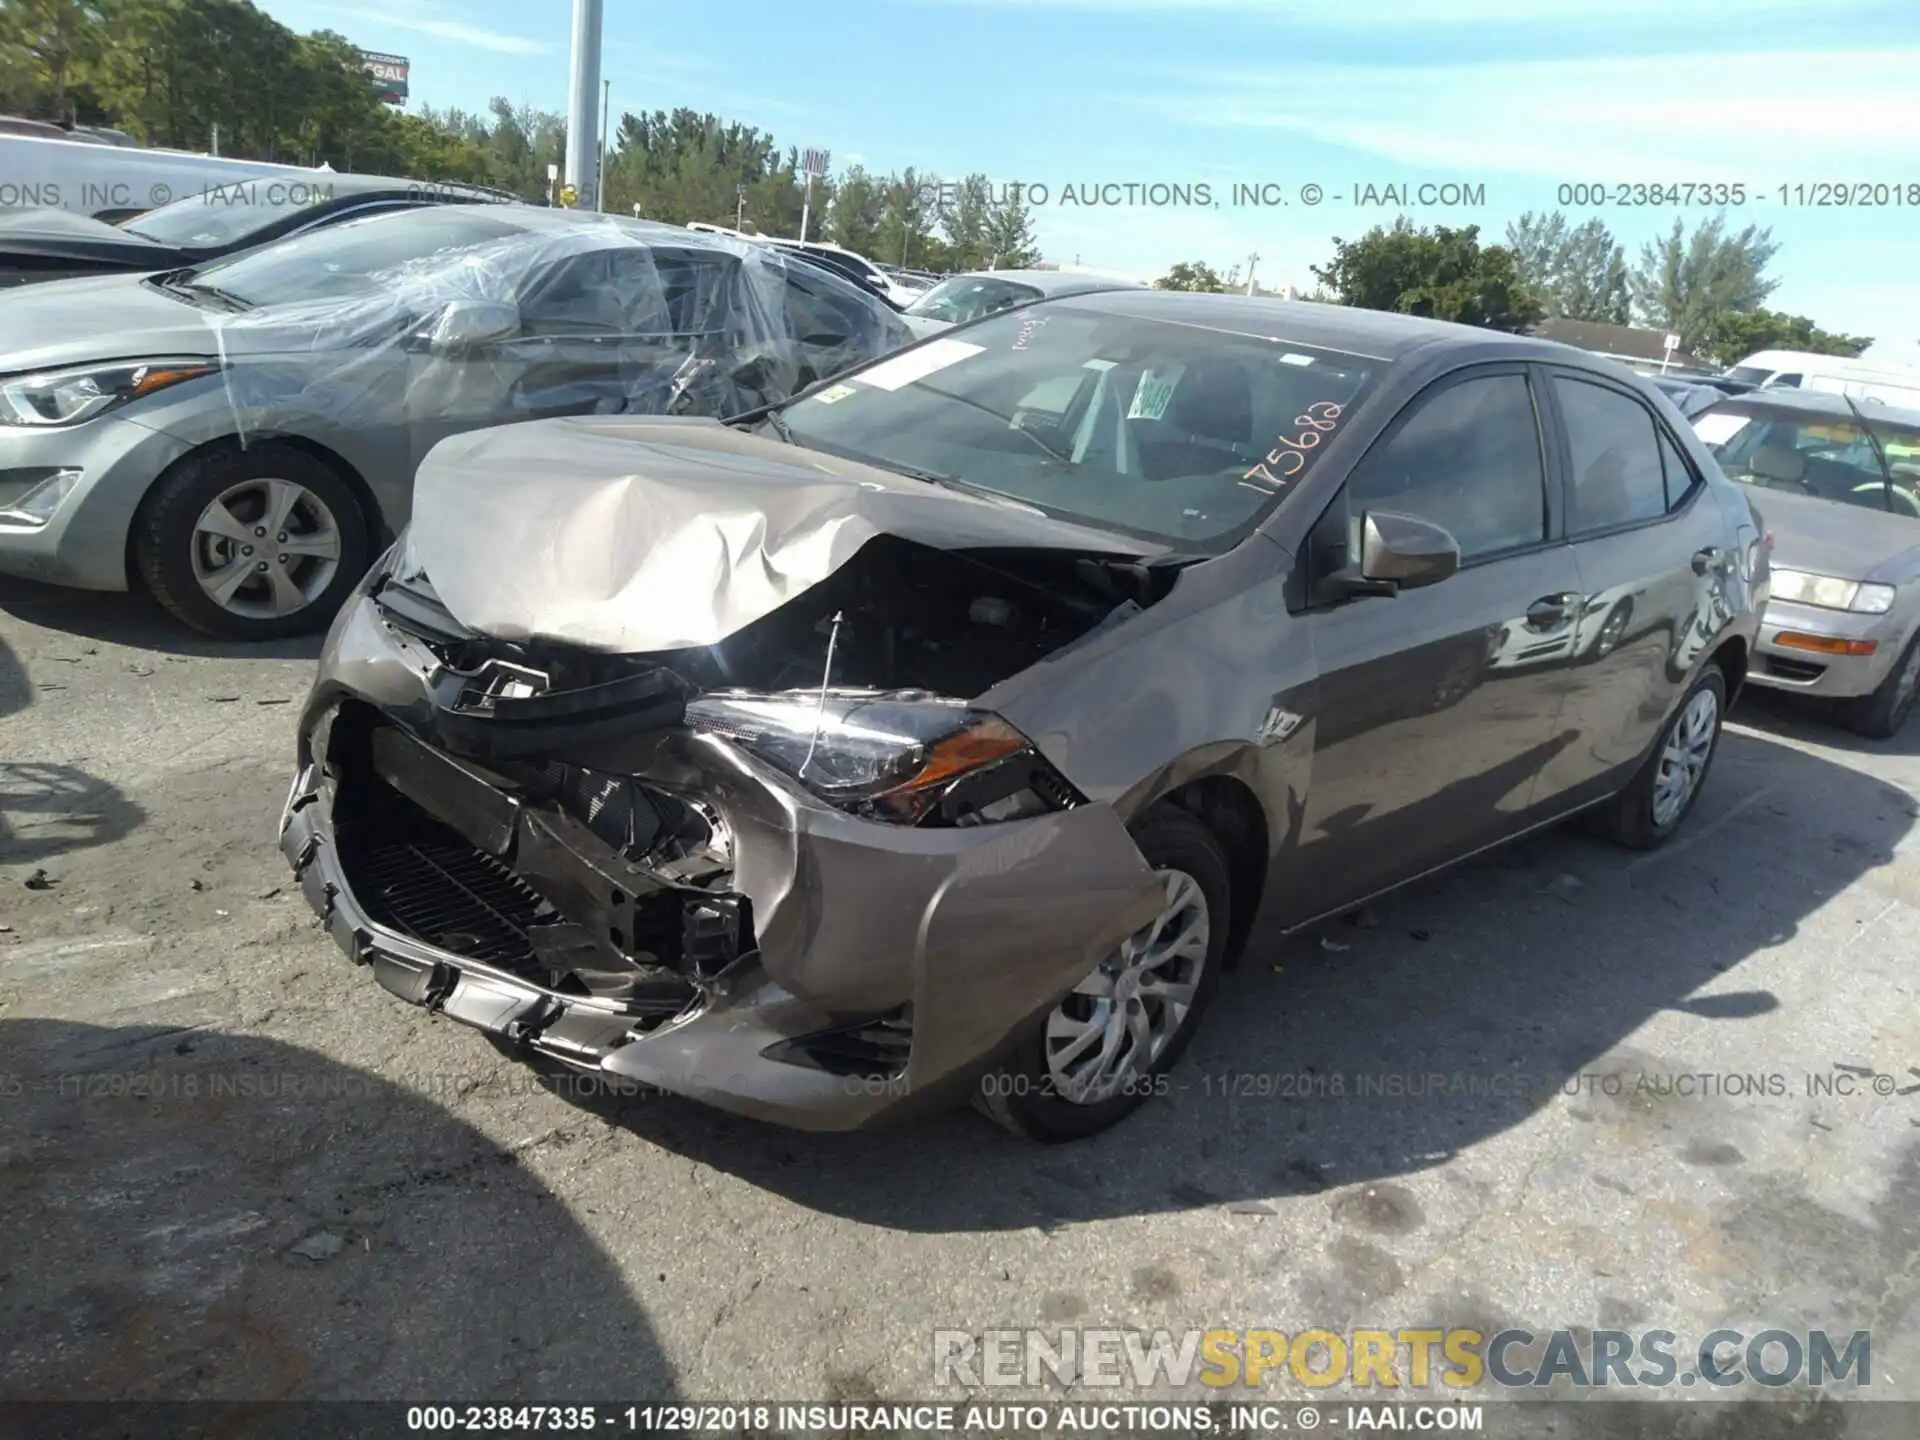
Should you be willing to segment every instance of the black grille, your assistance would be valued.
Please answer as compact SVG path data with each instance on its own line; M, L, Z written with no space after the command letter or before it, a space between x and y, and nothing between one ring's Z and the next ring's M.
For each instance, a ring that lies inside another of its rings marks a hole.
M1828 668L1823 664L1787 659L1770 654L1765 657L1764 663L1768 673L1783 679L1802 682L1817 680Z
M536 963L527 929L555 919L553 909L503 864L432 821L397 815L392 806L378 834L364 837L342 859L349 862L349 883L372 919L426 944L518 972L545 983L545 970Z
M910 1059L913 1034L910 1010L906 1007L877 1019L779 1042L762 1052L769 1058L824 1071L835 1076L873 1080L892 1079L903 1073Z

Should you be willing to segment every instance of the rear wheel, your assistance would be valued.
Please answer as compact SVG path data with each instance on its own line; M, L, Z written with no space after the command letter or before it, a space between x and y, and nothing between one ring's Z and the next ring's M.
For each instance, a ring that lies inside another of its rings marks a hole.
M1916 697L1920 695L1920 636L1916 636L1875 691L1848 703L1842 712L1843 722L1851 729L1867 738L1889 739L1899 733L1912 713Z
M351 487L331 467L293 446L269 443L188 457L159 481L136 522L133 558L149 590L176 618L205 633L242 641L274 639L324 628L371 561L369 524Z
M1664 844L1676 833L1699 796L1717 748L1726 707L1727 685L1720 667L1710 664L1703 670L1663 730L1645 764L1621 794L1593 817L1600 832L1630 848L1649 850Z
M1158 917L1127 939L1049 1013L1043 1025L1024 1041L1005 1069L982 1078L979 1106L1002 1125L1032 1140L1056 1142L1088 1137L1111 1127L1166 1085L1160 1077L1175 1064L1190 1041L1216 985L1231 926L1230 869L1219 839L1190 812L1165 804L1149 812L1134 828L1135 841L1163 884L1164 903Z

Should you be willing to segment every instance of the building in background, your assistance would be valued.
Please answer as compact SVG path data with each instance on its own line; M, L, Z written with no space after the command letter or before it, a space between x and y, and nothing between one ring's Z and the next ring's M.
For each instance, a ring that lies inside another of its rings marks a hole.
M378 96L383 102L402 107L408 100L409 60L405 57L361 50L360 54L365 68L372 79Z

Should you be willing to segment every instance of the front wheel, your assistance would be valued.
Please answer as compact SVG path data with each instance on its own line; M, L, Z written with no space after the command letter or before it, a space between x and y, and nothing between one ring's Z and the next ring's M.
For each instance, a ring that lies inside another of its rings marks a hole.
M1916 636L1875 691L1849 703L1843 711L1843 718L1848 728L1867 738L1883 740L1893 738L1904 726L1920 693L1920 636Z
M1611 805L1595 817L1603 834L1632 849L1651 850L1667 842L1678 830L1697 799L1717 750L1726 706L1726 679L1717 664L1707 664L1661 733L1645 764Z
M1188 1045L1217 983L1230 928L1230 869L1218 838L1194 815L1169 804L1150 810L1134 828L1134 840L1164 886L1164 904L1157 918L1128 938L1047 1015L1044 1024L1021 1045L1006 1068L981 1079L979 1107L1004 1126L1029 1139L1052 1143L1088 1137L1112 1127L1152 1095L1166 1091L1165 1075Z
M323 629L371 562L369 525L353 489L327 464L294 446L270 442L242 449L222 449L186 458L159 481L136 522L133 557L150 592L176 617L203 633L241 641L269 640Z

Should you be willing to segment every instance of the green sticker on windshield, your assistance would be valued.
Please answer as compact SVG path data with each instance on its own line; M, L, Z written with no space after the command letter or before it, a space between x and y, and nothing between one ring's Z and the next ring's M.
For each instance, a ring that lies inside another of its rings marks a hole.
M1172 397L1177 375L1162 376L1151 369L1142 373L1127 414L1128 419L1160 420L1164 415Z
M839 384L826 389L813 398L823 404L830 404L835 403L856 393L854 387L843 384Z

